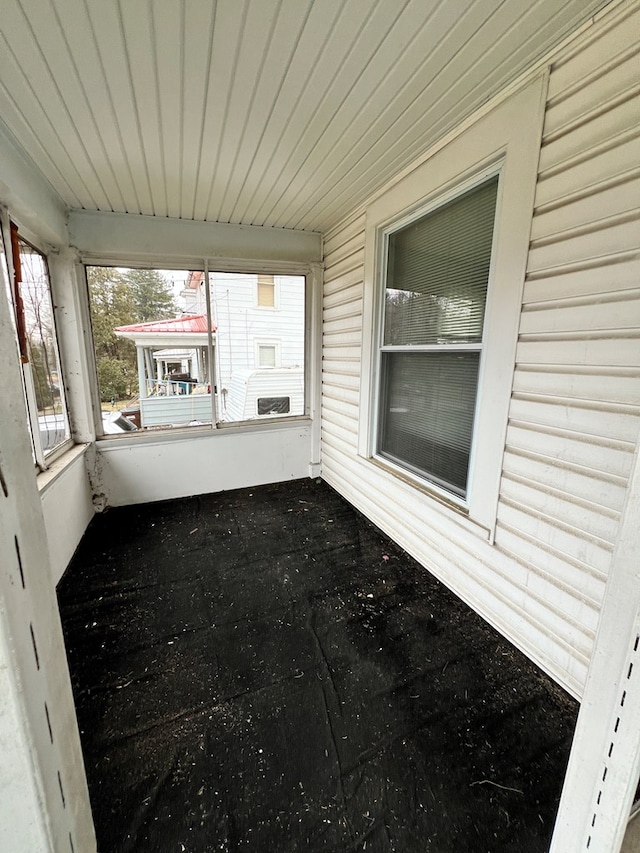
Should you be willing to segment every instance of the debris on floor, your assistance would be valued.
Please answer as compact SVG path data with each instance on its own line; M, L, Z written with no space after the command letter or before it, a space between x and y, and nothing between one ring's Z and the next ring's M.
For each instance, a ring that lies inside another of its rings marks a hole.
M542 853L548 849L577 713L577 704L514 647L321 481L302 481L112 510L94 518L58 591L100 853L164 853L342 851L377 853Z

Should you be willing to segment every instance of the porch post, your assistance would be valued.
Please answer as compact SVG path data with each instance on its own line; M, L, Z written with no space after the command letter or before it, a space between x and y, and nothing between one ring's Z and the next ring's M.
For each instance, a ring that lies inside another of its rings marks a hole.
M550 853L618 853L623 840L640 771L640 463L637 449L607 585L581 707L579 714Z
M139 389L139 396L141 400L147 397L147 385L145 379L146 367L145 363L144 350L143 346L136 346L137 366Z

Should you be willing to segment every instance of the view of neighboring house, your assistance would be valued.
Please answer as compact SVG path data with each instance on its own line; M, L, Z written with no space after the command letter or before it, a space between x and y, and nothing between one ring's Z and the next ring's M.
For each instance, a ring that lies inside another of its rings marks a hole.
M207 324L207 304L205 276L201 270L184 273L185 285L177 299L183 315L173 319L157 320L115 327L115 335L132 341L136 345L138 380L142 427L173 426L211 422L214 417L217 422L249 420L253 418L304 414L304 276L216 273L209 274L211 322Z

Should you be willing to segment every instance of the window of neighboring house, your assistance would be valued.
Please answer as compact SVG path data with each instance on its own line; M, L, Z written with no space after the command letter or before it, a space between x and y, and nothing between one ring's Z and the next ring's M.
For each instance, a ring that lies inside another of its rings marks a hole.
M41 469L45 469L52 454L70 441L70 430L65 401L63 379L60 363L50 282L46 255L21 236L16 225L9 222L10 253L5 258L10 288L10 298L14 308L15 328L22 366L24 391L28 414L34 460Z
M277 367L279 359L278 354L278 343L268 343L256 342L256 349L257 357L256 359L257 367Z
M479 367L482 353L484 317L491 257L498 180L496 176L396 231L387 234L387 257L382 320L382 344L380 348L380 387L378 433L378 454L460 496L465 497L473 437Z
M275 308L276 304L276 285L274 275L258 275L257 280L257 303L258 307L264 307Z
M237 422L257 417L256 396L291 396L289 415L304 415L304 368L305 278L301 276L267 276L282 296L282 310L264 313L255 302L259 276L252 274L190 271L86 266L97 375L104 433L117 433L117 412L123 412L142 431ZM283 368L276 374L254 376L257 366Z

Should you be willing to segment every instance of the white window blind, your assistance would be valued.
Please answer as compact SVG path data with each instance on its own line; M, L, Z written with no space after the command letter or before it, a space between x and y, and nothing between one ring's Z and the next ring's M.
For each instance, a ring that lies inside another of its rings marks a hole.
M485 307L490 264L498 180L497 176L389 236L380 369L381 382L378 453L456 494L465 496L472 439Z

